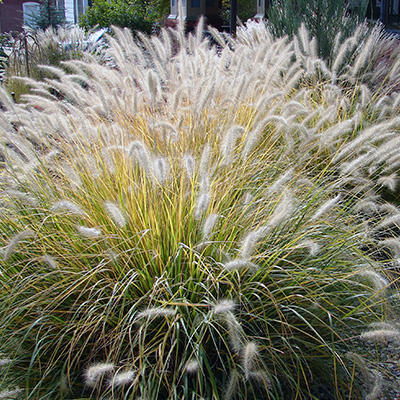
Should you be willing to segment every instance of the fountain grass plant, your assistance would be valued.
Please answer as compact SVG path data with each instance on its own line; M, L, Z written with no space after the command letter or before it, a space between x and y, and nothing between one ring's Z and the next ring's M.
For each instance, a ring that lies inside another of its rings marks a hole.
M19 101L21 95L29 92L29 88L20 81L13 78L17 76L22 77L26 76L37 80L52 77L44 70L39 67L45 65L59 66L62 61L81 58L84 52L101 47L97 35L92 35L93 32L86 33L83 29L76 26L55 28L51 26L44 30L25 27L24 32L14 35L10 35L6 36L3 45L6 50L7 56L7 60L4 67L4 83L9 92L15 92L15 100Z
M372 323L393 316L384 291L390 285L379 262L362 251L362 246L378 245L379 231L397 224L398 209L378 197L379 182L384 183L386 163L385 140L398 141L397 95L383 93L374 95L363 82L369 73L362 50L351 61L360 63L359 78L352 79L350 67L332 71L308 47L295 45L307 32L292 40L275 39L263 25L251 25L239 31L235 41L213 32L217 47L203 37L201 23L196 33L186 36L182 28L134 41L128 30L117 29L100 61L88 53L88 60L66 62L68 74L60 68L46 67L56 78L38 82L22 79L32 89L21 104L15 104L3 90L0 95L5 108L0 119L3 148L1 228L2 256L1 277L0 352L3 356L1 390L26 399L138 399L278 399L363 398L379 391L378 372L371 387L361 385L363 370L354 354L358 336ZM389 72L394 82L400 71L396 63ZM373 31L374 40L388 41Z

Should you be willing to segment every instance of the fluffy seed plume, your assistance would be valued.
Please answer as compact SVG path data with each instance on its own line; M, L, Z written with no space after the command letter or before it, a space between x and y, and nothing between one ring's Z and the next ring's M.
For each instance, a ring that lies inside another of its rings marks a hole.
M285 221L289 218L294 208L294 201L292 193L288 190L284 195L272 214L264 228L269 229L274 228Z
M224 299L214 305L212 309L215 315L216 314L223 314L225 313L234 311L236 305L235 301L234 301L230 299Z
M195 211L194 215L196 219L198 219L207 211L210 201L210 194L207 192L205 192L200 194L197 200L196 205Z
M252 201L254 198L254 196L250 193L252 192L246 192L244 196L243 197L243 204L246 205L250 205Z
M214 306L213 309L214 314L218 320L220 320L226 326L228 334L229 340L232 350L238 353L241 351L243 344L242 336L242 332L240 324L231 310L233 310L234 303L229 300L224 300Z
M60 378L59 388L60 388L61 393L66 394L67 394L69 390L68 387L68 380L67 376L63 371Z
M105 203L104 201L104 206L109 216L113 221L119 228L124 228L126 225L126 219L123 213L115 202L106 201Z
M267 194L272 194L277 192L282 189L283 186L287 184L287 182L291 180L293 176L294 172L294 168L290 168L283 174L270 186L268 188L266 191Z
M394 323L396 322L381 321L377 321L379 322L374 322L369 325L369 327L378 330L378 329L391 330L399 330L399 324Z
M31 195L30 194L19 191L17 190L9 189L3 192L3 193L13 198L15 198L26 204L34 207L38 206L39 203L37 199Z
M234 150L235 144L236 139L244 132L244 128L240 126L234 126L227 132L223 138L221 145L221 153L223 158L221 164L222 166L226 166L232 163L233 159L232 155Z
M76 188L78 188L82 186L82 181L80 176L74 168L68 165L64 165L63 168L63 173L70 186L75 189ZM71 209L70 211L72 213L73 213Z
M381 398L382 393L381 392L383 380L381 373L375 369L371 370L371 372L374 377L372 390L371 391L365 398L365 400L375 400L379 398Z
M348 352L345 354L347 358L351 359L360 369L365 379L368 379L369 377L369 373L367 365L363 357L360 355L356 353L352 352Z
M242 259L246 259L250 257L254 250L258 242L264 238L268 231L268 226L264 226L250 232L244 237L240 251Z
M183 165L186 172L186 174L189 180L191 180L194 178L195 168L195 162L194 158L190 155L185 155L183 159Z
M310 221L314 221L321 217L324 214L330 209L338 203L341 198L341 195L339 194L334 198L327 201L320 207L318 208L314 214L310 219Z
M155 180L161 185L167 180L168 170L168 164L165 158L159 157L153 161L153 169Z
M319 251L320 249L320 245L316 242L312 240L308 239L307 239L300 242L297 247L300 248L304 248L308 249L311 256L312 256L316 255Z
M393 192L396 190L398 183L398 177L396 174L392 174L388 176L381 176L377 181L378 184L388 189Z
M157 96L159 91L159 83L158 78L154 71L153 71L149 69L147 73L147 82L149 91L151 95L151 100L153 103L157 100Z
M375 400L381 397L382 380L382 376L378 371L374 370L369 370L365 361L363 357L356 353L350 352L346 353L346 357L354 361L356 365L360 368L366 382L371 382L371 373L374 378L372 382L373 386L369 394L364 398L367 400Z
M240 258L228 262L224 264L225 269L229 271L235 271L235 270L239 271L244 269L248 269L253 271L257 271L260 267L254 263L249 261L249 260L241 258Z
M85 214L81 207L80 207L71 201L67 200L62 200L57 202L52 206L50 210L54 212L66 212L73 215L80 216L84 216Z
M379 245L383 247L387 247L391 249L393 253L396 258L400 258L400 239L396 238L389 238L378 242Z
M378 211L378 205L375 201L368 199L364 199L366 200L361 200L356 203L354 207L354 211L364 213L371 216L377 213Z
M225 388L223 400L229 400L233 399L238 386L239 380L238 373L234 370L232 370L231 373L229 381L227 387Z
M22 389L17 388L19 389L9 390L4 390L0 392L0 399L4 399L8 400L13 399L22 392Z
M374 340L378 341L385 342L389 339L393 339L394 340L399 341L400 337L400 330L394 327L390 329L379 329L375 330L367 331L361 334L360 337L363 340Z
M146 146L142 143L138 141L133 141L130 145L128 149L128 153L132 158L136 159L140 166L148 173L151 171L151 158L148 151Z
M0 367L10 364L13 361L9 358L4 358L0 359Z
M91 228L83 226L78 226L78 230L81 235L90 238L95 238L101 236L102 233L101 230L100 230L96 228Z
M361 272L360 270L360 275L370 280L374 287L374 288L377 292L381 292L383 290L389 285L389 281L380 274L372 270L362 270Z
M149 318L150 319L160 317L170 317L176 315L176 309L168 308L169 307L163 308L159 307L155 307L153 308L149 308L137 314L137 319Z
M114 363L96 363L86 369L84 373L84 377L85 385L92 388L96 387L103 379L106 376L113 372L114 368Z
M199 367L199 363L196 359L192 359L188 361L185 367L185 372L190 375L193 375L198 371Z
M256 343L254 342L250 342L245 345L243 349L242 360L245 377L246 380L248 380L251 372L253 371L254 367L254 363L258 355L258 347Z
M213 230L217 222L218 222L219 216L218 214L210 214L206 219L203 226L202 233L202 240L207 240L213 232Z
M47 255L42 256L41 258L42 262L43 262L48 266L53 269L57 269L58 268L58 264L56 260L52 257L46 254Z
M116 373L110 380L110 386L119 388L130 385L134 380L136 375L136 372L132 370L126 370L128 371L124 371Z
M248 133L245 140L245 144L242 151L242 157L245 161L248 158L259 139L259 137L262 131L265 127L265 121L261 121L252 131L248 132Z
M211 151L211 147L208 143L204 146L200 161L199 169L199 173L200 179L202 179L208 176L209 170L209 166Z
M11 239L8 245L2 249L3 251L3 258L6 262L15 251L18 246L23 240L28 238L34 236L35 232L30 229L27 229L17 234L12 238Z

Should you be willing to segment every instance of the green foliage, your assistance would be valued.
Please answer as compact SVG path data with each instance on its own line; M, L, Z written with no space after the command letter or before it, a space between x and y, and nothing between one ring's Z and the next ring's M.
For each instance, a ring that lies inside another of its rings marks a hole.
M238 17L242 22L246 22L250 18L254 17L256 13L256 6L255 2L250 1L246 0L238 0L237 4L238 10ZM222 17L225 24L230 24L230 0L222 0Z
M364 20L366 12L367 3L360 0L359 6L355 7L349 13L348 4L348 0L273 0L267 12L268 22L275 35L279 37L286 35L292 36L297 33L303 23L312 37L316 38L318 45L318 54L325 59L329 59L335 44L335 38L340 33L342 42L348 37L352 35L360 22Z
M93 4L80 18L80 25L88 30L97 26L101 28L110 28L111 26L126 27L130 29L134 33L138 31L146 33L150 33L153 25L159 15L153 10L149 3L135 0L94 0ZM161 1L159 5L165 5Z
M68 398L100 398L113 392L127 394L133 399L141 393L152 399L177 399L193 395L217 399L231 398L254 399L265 397L291 398L295 393L302 398L310 394L306 384L308 372L320 383L339 393L352 386L343 359L336 360L336 353L343 354L352 347L344 345L338 331L351 337L373 317L377 309L369 298L369 288L351 277L358 262L356 253L357 237L340 228L325 227L323 221L311 222L308 213L318 205L321 194L309 193L287 221L280 224L257 243L248 236L258 231L250 230L274 217L273 210L289 200L271 197L253 211L240 209L240 200L247 189L254 193L266 191L276 179L268 171L254 170L251 161L237 163L232 173L217 171L216 181L220 187L212 201L212 211L220 216L207 238L203 237L206 217L196 215L196 192L200 177L191 182L180 165L169 165L170 180L161 186L140 167L130 166L119 152L114 153L115 171L111 172L99 156L87 149L84 157L94 161L100 177L85 173L83 187L71 191L68 176L60 176L56 187L46 167L37 177L38 191L33 192L31 186L20 186L21 193L28 193L39 203L32 207L22 199L2 218L1 231L7 236L1 304L7 311L1 321L2 338L7 338L2 347L16 361L11 367L17 383L21 377L35 398L56 397L64 374L69 378ZM112 373L101 375L93 382L87 377L85 386L82 378L97 362L113 364ZM134 377L126 387L108 386L106 381L119 371L133 371ZM304 237L324 234L324 238L318 238L321 251L316 259L302 244ZM91 167L82 158L73 168L74 174ZM129 182L136 182L136 192L126 192ZM111 210L103 200L110 199L116 208ZM251 183L251 175L260 174L258 182ZM254 252L248 261L243 254L248 251ZM337 219L330 224L345 226ZM70 148L67 156L75 155Z
M163 23L170 12L170 0L150 0L147 6L149 10L149 13L154 14L156 22Z

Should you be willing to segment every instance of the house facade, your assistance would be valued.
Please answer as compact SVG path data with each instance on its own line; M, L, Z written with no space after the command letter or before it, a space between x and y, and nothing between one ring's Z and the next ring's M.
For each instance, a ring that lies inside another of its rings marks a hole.
M200 16L204 16L207 24L211 25L221 30L223 28L222 11L222 0L181 0L182 6L183 18L185 21L187 30L191 30L195 27ZM170 26L172 27L176 25L178 20L179 9L178 0L170 0L170 14L165 22L166 26ZM264 18L266 6L268 4L268 0L247 0L254 3L254 19Z
M0 4L0 32L4 33L12 31L21 31L24 25L28 25L33 21L32 16L39 12L40 0L3 0ZM200 15L205 15L207 20L210 24L220 28L222 23L220 11L221 11L221 0L182 0L185 21L190 25L194 25ZM395 26L400 24L400 0L361 0L368 1L368 18L379 19L384 23ZM59 7L62 7L65 11L66 22L73 24L77 23L80 15L91 5L91 0L54 0ZM166 23L169 25L174 25L178 17L178 0L171 0L171 12ZM256 2L257 12L254 18L262 18L268 5L272 0L248 0ZM360 0L350 0L350 3L355 2Z
M24 25L30 25L33 20L33 16L38 14L40 5L40 0L3 0L0 6L0 32L3 33L14 31L21 31ZM65 14L66 22L73 24L77 23L80 14L83 13L90 4L91 0L54 0L57 5L65 10Z
M379 19L386 25L399 25L400 21L400 0L372 0L370 3L370 7L372 6L371 13L372 11L374 19Z
M221 19L220 17L222 4L221 0L182 0L183 17L189 29L195 25L200 15L206 16L206 22L220 29ZM380 20L386 25L394 26L399 25L400 29L400 0L349 0L348 4L350 10L361 5L367 7L367 18L370 19ZM257 9L257 14L253 17L256 19L264 18L268 5L273 3L275 0L246 0L250 2L254 2ZM170 0L170 14L166 22L167 26L173 26L177 23L178 15L178 0Z

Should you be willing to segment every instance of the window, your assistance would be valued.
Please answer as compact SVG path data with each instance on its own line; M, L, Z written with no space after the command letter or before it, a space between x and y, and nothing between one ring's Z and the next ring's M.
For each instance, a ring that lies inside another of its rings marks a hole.
M171 15L172 15L176 16L178 13L178 9L176 0L171 0Z
M24 25L32 27L34 27L35 23L36 17L39 16L40 10L40 4L35 2L27 2L23 3L23 13Z
M194 8L200 8L200 0L191 0L191 7Z
M88 3L87 0L77 0L76 7L78 14L78 16L83 13L84 13L87 7L88 7Z
M78 23L79 17L79 15L85 12L88 7L90 1L86 0L64 0L64 4L66 16L66 21L74 23Z

